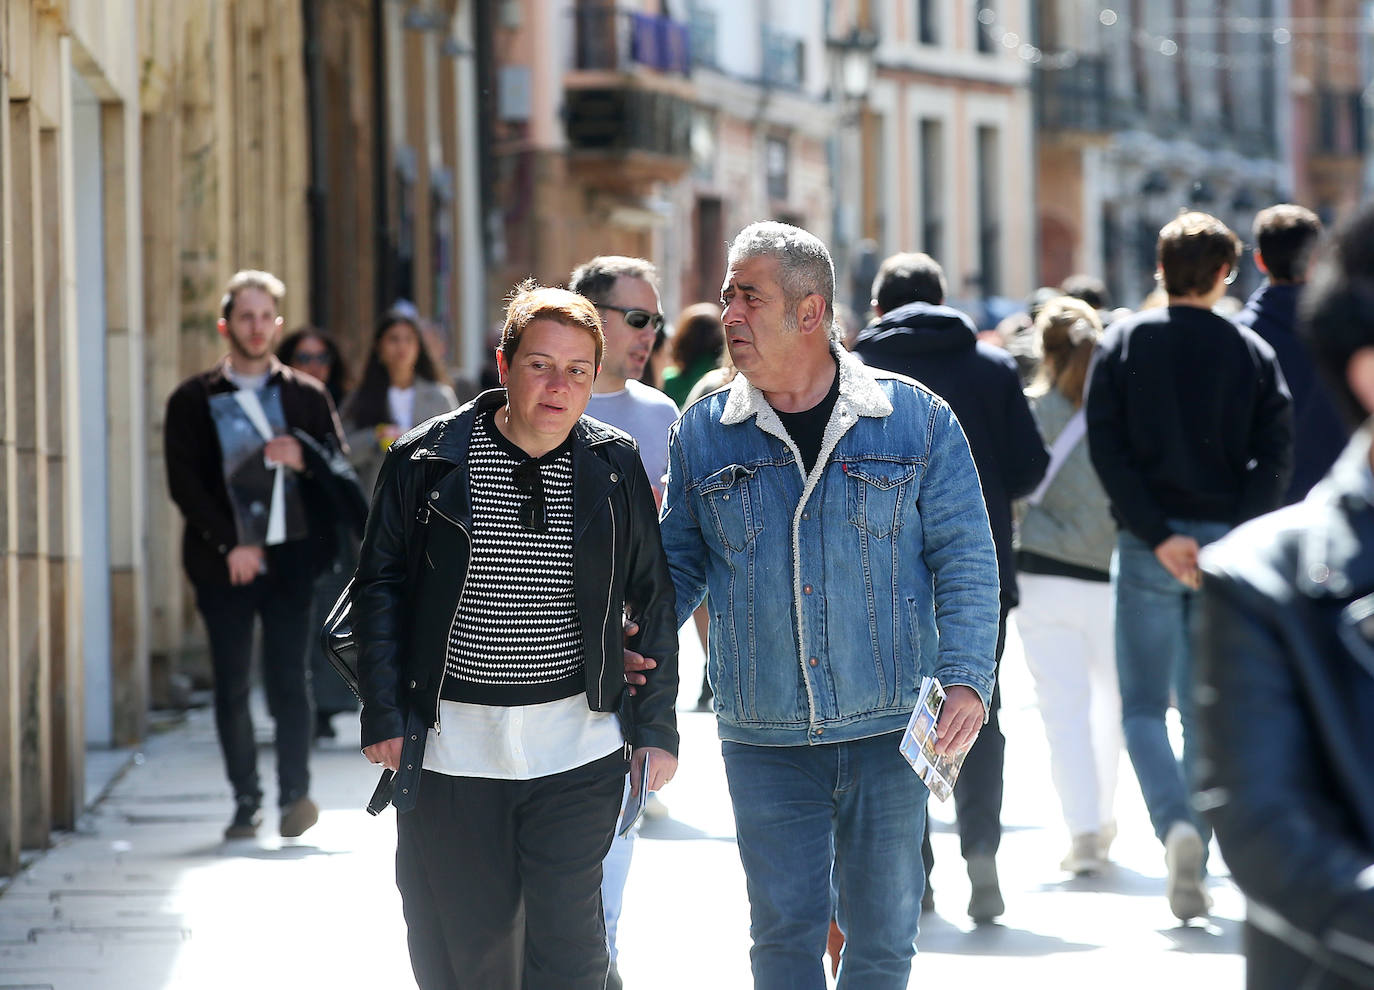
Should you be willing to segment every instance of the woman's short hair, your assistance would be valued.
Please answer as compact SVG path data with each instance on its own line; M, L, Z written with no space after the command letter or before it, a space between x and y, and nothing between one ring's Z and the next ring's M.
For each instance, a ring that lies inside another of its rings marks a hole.
M508 299L505 318L498 345L508 364L515 358L523 332L536 320L548 319L572 328L584 330L592 336L595 346L595 366L599 372L605 344L600 317L594 303L581 294L565 289L541 286L532 278L515 286Z

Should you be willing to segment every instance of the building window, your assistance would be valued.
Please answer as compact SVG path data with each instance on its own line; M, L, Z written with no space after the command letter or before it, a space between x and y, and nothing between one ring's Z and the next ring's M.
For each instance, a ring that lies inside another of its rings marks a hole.
M1265 109L1277 106L1278 72L1262 69L1259 73L1259 105ZM1276 113L1265 112L1260 115L1263 137L1263 146L1270 155L1274 155L1274 151L1278 146L1278 123L1283 115ZM1259 9L1259 19L1261 23L1268 23L1275 15L1275 7L1274 0L1260 0ZM1257 59L1266 48L1257 42L1255 50Z
M943 163L944 159L943 125L939 120L925 119L920 122L918 158L921 164L920 202L921 206L921 250L939 262L944 256L944 209L945 187Z
M916 5L917 31L917 38L921 44L930 45L936 45L940 43L935 0L917 0Z
M979 280L982 297L989 297L1000 293L1000 261L1001 250L1000 229L1000 136L997 128L983 125L977 128L977 175L979 242Z
M992 9L974 5L975 18L973 26L977 52L984 54L991 54L997 50L991 32L996 16Z
M719 295L721 274L725 269L725 236L723 202L718 197L697 197L695 214L694 247L697 281L697 299L714 300Z
M691 58L694 65L715 68L717 64L717 12L696 2L691 2L688 9L688 24L690 35Z
M1323 90L1318 93L1318 149L1324 153L1333 154L1341 150L1339 119L1339 115L1342 108L1339 95L1328 90Z
M805 45L803 40L793 35L778 31L765 25L763 29L763 80L764 84L798 90L804 83Z
M786 139L779 137L771 136L766 139L765 152L766 187L769 198L776 201L786 200L788 196L789 151Z
M1177 95L1177 115L1180 121L1186 124L1191 122L1193 114L1192 81L1191 77L1190 40L1183 26L1187 23L1187 0L1174 0L1174 16L1178 27L1175 32L1176 55L1172 58L1175 68Z
M1132 88L1135 94L1136 109L1142 113L1148 113L1151 102L1149 96L1150 79L1146 63L1145 45L1133 42L1130 46L1130 58L1132 81ZM1130 25L1133 32L1142 32L1146 29L1144 0L1131 0L1130 11Z

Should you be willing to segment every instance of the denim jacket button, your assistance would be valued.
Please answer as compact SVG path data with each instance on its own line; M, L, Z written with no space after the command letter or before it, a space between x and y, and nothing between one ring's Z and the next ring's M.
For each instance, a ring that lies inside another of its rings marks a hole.
M809 665L814 668L818 666L818 659L813 656L808 661Z
M821 728L817 728L816 731L816 735L821 736L819 735L823 735L824 731L823 727Z
M810 513L805 511L802 515L802 519L805 520L809 520L810 518Z
M813 591L813 587L809 584L803 586L803 594L810 595Z

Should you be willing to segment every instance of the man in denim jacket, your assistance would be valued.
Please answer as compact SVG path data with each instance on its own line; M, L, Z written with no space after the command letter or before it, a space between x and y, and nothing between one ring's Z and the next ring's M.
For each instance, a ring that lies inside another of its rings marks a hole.
M832 868L838 922L846 937L838 987L905 988L909 979L924 879L920 847L928 791L897 750L923 675L937 675L949 693L939 727L941 751L960 752L972 743L983 723L992 686L998 615L998 568L977 473L963 432L946 402L907 378L863 367L832 340L834 272L826 246L805 230L770 221L745 228L731 244L722 296L728 347L739 374L731 385L694 403L670 432L668 485L660 519L682 623L709 592L711 606L709 671L751 908L755 987L800 990L825 987L822 959L832 908Z

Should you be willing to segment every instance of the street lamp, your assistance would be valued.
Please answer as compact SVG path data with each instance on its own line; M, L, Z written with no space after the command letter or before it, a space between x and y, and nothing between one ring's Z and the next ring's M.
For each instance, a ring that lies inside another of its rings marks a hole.
M871 85L874 73L874 53L879 42L875 33L853 26L846 36L828 38L826 43L836 68L835 75L838 81L841 95L848 103L857 103L866 96Z
M873 80L878 39L875 33L862 29L856 23L844 36L828 37L826 41L832 71L831 98L843 108L829 142L830 169L832 185L833 240L841 270L848 270L850 281L854 279L855 265L851 249L855 241L864 237L865 189L869 136L864 115L865 102ZM869 287L854 285L853 303L856 314L862 314L867 308ZM848 131L856 128L858 141L852 140Z

